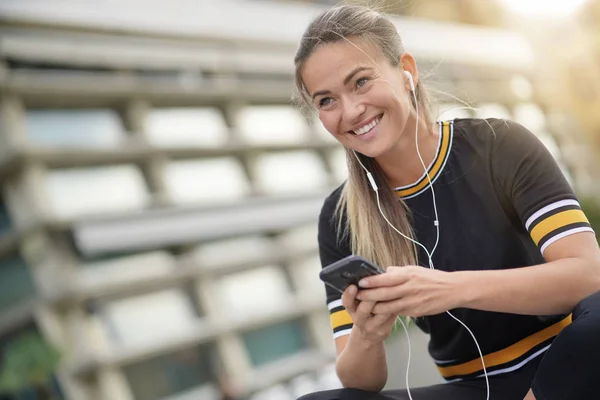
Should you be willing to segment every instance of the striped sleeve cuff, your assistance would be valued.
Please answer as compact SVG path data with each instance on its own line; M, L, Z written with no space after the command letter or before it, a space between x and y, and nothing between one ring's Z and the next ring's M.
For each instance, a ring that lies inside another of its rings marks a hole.
M578 201L571 199L565 199L553 203L542 208L531 215L527 220L525 226L533 240L543 254L547 247L560 239L573 234L586 231L593 232L589 222L582 210Z
M353 324L350 314L346 311L342 305L341 299L339 299L328 303L328 310L329 308L331 327L332 325L334 339L337 339L339 337L350 334Z

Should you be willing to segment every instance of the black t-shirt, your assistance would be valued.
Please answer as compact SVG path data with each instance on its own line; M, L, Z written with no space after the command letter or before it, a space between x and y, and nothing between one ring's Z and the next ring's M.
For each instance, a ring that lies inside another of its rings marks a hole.
M445 271L495 270L521 267L544 263L543 253L550 244L570 234L592 230L568 182L545 146L529 130L514 122L497 119L454 119L440 124L440 137L437 153L428 170L435 190L440 226L440 240L433 257L434 268ZM516 369L544 352L561 329L570 323L570 315L532 316L460 308L450 311L471 329L481 347L488 373L498 374ZM429 352L443 377L448 380L461 379L483 375L476 345L469 333L446 313L416 319L416 323L425 332L430 334ZM398 188L397 192L410 209L412 225L417 240L431 250L436 239L433 205L426 174L413 185ZM324 267L352 253L347 240L338 240L334 212L341 190L340 186L325 201L320 215L318 236L321 262ZM341 304L340 294L326 286L328 306L335 338L350 333L352 320ZM417 246L419 265L428 266L427 257L421 248Z

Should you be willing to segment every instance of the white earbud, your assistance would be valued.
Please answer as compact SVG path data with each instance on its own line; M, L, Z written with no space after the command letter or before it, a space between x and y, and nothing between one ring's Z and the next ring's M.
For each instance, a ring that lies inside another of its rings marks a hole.
M404 71L404 75L405 75L410 84L410 88L413 93L415 90L415 88L413 78L409 71Z

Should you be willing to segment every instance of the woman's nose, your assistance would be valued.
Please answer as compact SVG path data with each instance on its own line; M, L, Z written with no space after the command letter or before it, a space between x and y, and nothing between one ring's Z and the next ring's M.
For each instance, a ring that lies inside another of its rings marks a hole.
M357 101L345 101L344 104L344 118L348 123L353 124L360 122L360 118L364 113L366 109L365 105L361 102Z

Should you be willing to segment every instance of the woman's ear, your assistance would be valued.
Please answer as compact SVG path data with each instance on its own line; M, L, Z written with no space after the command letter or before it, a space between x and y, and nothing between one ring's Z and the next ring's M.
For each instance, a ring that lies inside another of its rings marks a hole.
M400 57L400 65L403 70L409 73L412 77L413 82L415 87L419 84L419 78L418 71L414 57L408 52L403 52ZM410 90L410 85L407 79L407 90Z

